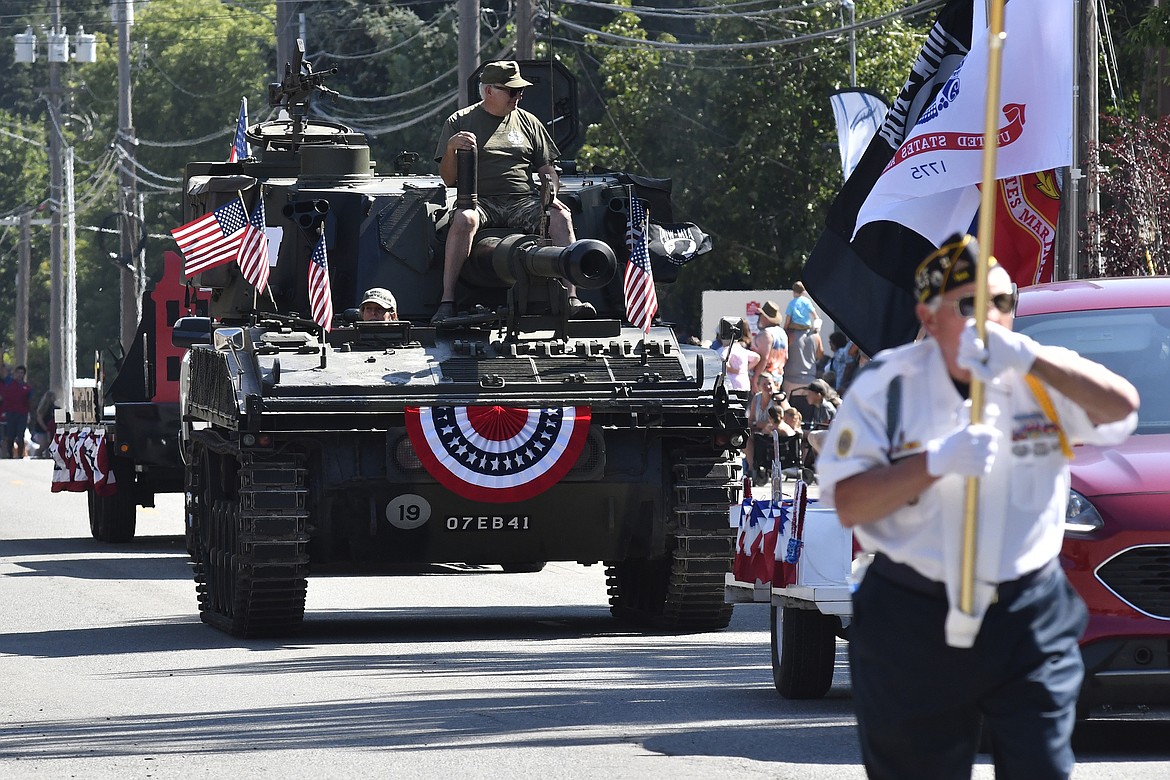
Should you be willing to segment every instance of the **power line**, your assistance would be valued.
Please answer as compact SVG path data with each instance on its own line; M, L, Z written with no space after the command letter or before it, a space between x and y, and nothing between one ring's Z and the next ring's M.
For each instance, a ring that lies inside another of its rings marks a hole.
M624 36L579 24L545 9L539 14L547 20L584 35L593 35L609 41L670 51L699 52L737 51L767 48L779 48L841 35L852 31L872 28L896 18L913 16L924 12L944 3L946 0L922 0L922 2L869 19L816 32L794 36L790 38L730 43L677 43Z

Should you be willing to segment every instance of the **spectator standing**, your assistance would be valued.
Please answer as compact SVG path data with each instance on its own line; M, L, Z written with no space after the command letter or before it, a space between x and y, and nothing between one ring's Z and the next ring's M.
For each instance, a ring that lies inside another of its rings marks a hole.
M850 342L842 331L836 330L829 337L829 343L831 355L827 370L832 372L835 379L833 387L839 394L844 380L845 369L849 359L848 349Z
M751 335L747 320L740 318L739 323L739 337L721 351L727 362L727 384L730 389L745 392L751 392L751 380L752 370L760 359L759 355L748 347L751 340Z
M824 354L822 342L816 325L809 328L794 328L786 331L789 345L788 356L783 372L783 388L788 394L797 389L808 386L817 376L817 366Z
M10 380L0 387L0 391L3 395L3 406L5 419L3 449L5 457L25 458L25 445L32 389L25 380L26 374L26 366L17 366Z
M761 357L753 370L752 379L753 387L757 386L759 376L766 373L782 377L785 364L788 358L788 338L780 324L781 314L777 303L768 299L760 308L758 314L759 330L751 343L751 348Z
M55 393L51 390L44 393L38 403L30 425L37 448L36 457L40 459L49 458L49 445L55 434L55 411L57 407Z

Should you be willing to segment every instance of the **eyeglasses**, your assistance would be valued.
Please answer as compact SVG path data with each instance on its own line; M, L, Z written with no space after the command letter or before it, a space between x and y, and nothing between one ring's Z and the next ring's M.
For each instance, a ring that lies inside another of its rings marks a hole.
M1018 298L1018 292L1014 290L1010 293L1002 293L990 297L990 304L1003 314L1012 314L1015 310ZM962 317L972 317L975 313L975 295L970 295L952 301L955 311Z
M524 92L525 87L514 88L510 88L499 86L491 85L493 89L495 89L507 92L512 99L522 96Z

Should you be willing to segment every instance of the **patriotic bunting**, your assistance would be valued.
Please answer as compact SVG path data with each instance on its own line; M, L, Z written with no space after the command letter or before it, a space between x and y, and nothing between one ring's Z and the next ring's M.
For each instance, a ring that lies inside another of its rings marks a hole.
M406 412L407 431L415 452L430 475L455 494L470 500L498 503L522 501L540 494L561 480L575 464L584 447L591 419L591 410L587 407L525 409L497 406L473 406L469 407L407 407Z

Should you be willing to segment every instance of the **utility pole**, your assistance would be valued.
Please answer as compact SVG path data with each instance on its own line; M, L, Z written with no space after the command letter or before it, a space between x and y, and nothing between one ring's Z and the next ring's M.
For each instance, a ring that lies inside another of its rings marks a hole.
M141 313L141 280L145 274L143 252L140 240L141 226L137 212L137 190L135 165L137 145L132 114L131 46L130 31L134 21L132 0L117 0L118 51L119 55L118 75L119 81L119 129L117 142L119 150L119 217L120 239L119 265L120 279L120 342L124 351L129 351L136 332Z
M850 87L857 87L856 72L856 44L855 11L855 3L851 0L842 0L842 6L848 11L849 17L850 49Z
M1078 234L1089 229L1089 217L1100 212L1099 188L1094 184L1093 172L1086 169L1090 148L1096 144L1099 136L1098 75L1099 28L1097 24L1098 0L1080 0L1080 58L1077 69L1077 81L1079 92L1079 106L1076 143L1078 157L1081 162L1083 175L1080 207L1077 217ZM1091 236L1089 242L1090 251L1086 253L1083 266L1091 276L1100 276L1102 272L1101 258L1097 236Z
M479 65L480 31L480 0L458 0L458 81L457 90L459 107L463 108L471 104L467 94L467 86L472 75Z
M534 43L535 39L533 25L533 7L532 0L516 0L515 8L516 40L516 57L520 60L530 60L534 58Z
M293 60L293 53L296 49L296 43L298 28L297 21L297 3L292 1L278 0L276 4L276 81L281 82L285 76L285 65Z
M1099 212L1099 193L1091 180L1091 172L1087 170L1089 148L1098 139L1098 30L1096 18L1097 0L1079 0L1074 15L1074 70L1072 159L1062 195L1058 232L1062 236L1065 258L1056 264L1054 277L1058 280L1079 278L1086 273L1093 275L1100 273L1100 254L1095 249L1091 255L1086 252L1082 263L1081 236L1088 226L1088 214Z
M53 56L49 56L48 129L50 177L50 310L49 331L50 385L63 408L71 408L72 378L76 368L65 366L65 325L62 212L63 200L63 170L61 124L61 102L60 65ZM52 36L61 34L60 0L51 0ZM54 44L51 36L50 47Z
M74 192L74 150L72 146L66 146L64 150L65 204L66 227L64 313L64 365L68 367L67 383L71 388L76 374L77 361L76 340L77 331L76 258L76 214ZM71 399L64 407L72 411Z
M14 357L17 365L27 365L27 352L29 321L29 296L31 257L31 212L25 212L20 217L20 241L17 266L16 312Z

